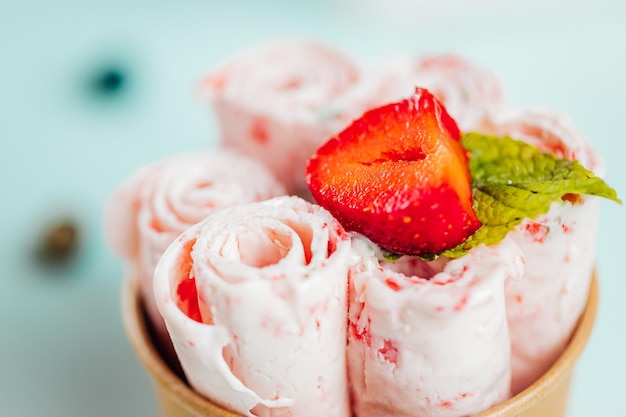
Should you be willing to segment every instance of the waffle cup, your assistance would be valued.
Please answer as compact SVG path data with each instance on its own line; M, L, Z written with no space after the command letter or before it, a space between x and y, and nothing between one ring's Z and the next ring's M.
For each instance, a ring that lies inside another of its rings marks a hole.
M159 347L154 341L153 334L148 322L137 280L130 276L123 282L122 299L122 311L124 325L132 346L151 377L163 417L242 417L218 406L197 393L186 383L178 363L166 363ZM503 403L479 414L474 417L562 417L566 415L570 387L575 366L592 332L598 307L598 289L597 280L594 275L591 284L587 304L570 340L563 353L546 373L525 390Z

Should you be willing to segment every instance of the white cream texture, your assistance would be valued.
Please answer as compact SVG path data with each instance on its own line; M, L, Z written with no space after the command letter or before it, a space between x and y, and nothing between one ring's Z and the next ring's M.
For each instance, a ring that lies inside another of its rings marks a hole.
M506 286L507 309L512 345L512 389L514 394L522 391L548 370L562 352L568 341L585 306L596 257L596 241L599 211L599 197L581 196L579 200L572 202L566 201L553 203L548 213L531 220L527 219L509 236L520 246L526 259L526 272L522 280L508 282ZM587 139L568 116L559 112L543 107L511 108L494 114L485 130L502 136L506 135L531 143L543 150L552 152L561 157L578 160L581 164L599 176L604 175L604 166L600 157L590 145Z
M155 273L155 296L186 375L192 387L218 404L245 416L299 417L309 416L350 417L345 357L347 265L350 243L348 235L325 210L296 197L282 197L265 202L242 205L220 211L187 231L166 251ZM189 255L192 263L190 272L195 278L204 323L192 321L176 304L177 285L186 278L184 266ZM194 242L189 254L189 242Z
M417 56L413 55L398 55L388 58L376 67L374 73L379 79L379 83L385 87L381 91L381 103L392 102L409 97L417 87L426 88L442 102L448 112L455 120L462 131L471 131L482 125L486 119L489 113L505 105L505 98L498 78L487 70L459 56L442 54Z
M402 258L394 264L379 261L380 254L376 247L364 238L356 237L353 242L353 258L350 268L349 297L349 327L348 362L355 417L450 417L476 414L510 397L510 341L506 318L504 288L505 281L518 279L523 273L524 263L521 251L509 238L492 247L479 246L463 257L446 263L441 260L428 264L412 259Z
M287 187L289 193L300 192L306 189L304 170L307 161L315 150L374 104L375 100L360 66L342 52L331 47L314 42L290 39L281 39L267 42L240 53L230 59L206 76L201 85L201 92L213 106L222 134L222 142L224 146L237 149L263 161Z
M152 163L137 171L115 190L104 209L104 236L109 246L121 257L128 261L139 274L140 286L146 307L151 320L160 332L164 332L162 321L154 303L152 279L155 268L162 254L177 237L190 226L200 221L217 210L237 204L263 200L285 194L285 189L262 163L232 151L216 149L178 155Z

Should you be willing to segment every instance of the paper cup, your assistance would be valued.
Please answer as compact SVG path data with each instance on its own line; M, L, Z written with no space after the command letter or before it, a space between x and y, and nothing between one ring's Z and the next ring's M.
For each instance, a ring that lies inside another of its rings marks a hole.
M178 364L167 364L153 341L151 330L147 321L136 278L130 277L124 281L122 295L122 311L124 325L132 346L141 361L152 377L155 390L164 417L242 417L218 406L198 394L187 385ZM597 278L593 276L587 304L571 339L561 356L546 373L528 388L502 404L479 414L474 417L565 417L573 370L589 338L595 321L598 305L598 291Z

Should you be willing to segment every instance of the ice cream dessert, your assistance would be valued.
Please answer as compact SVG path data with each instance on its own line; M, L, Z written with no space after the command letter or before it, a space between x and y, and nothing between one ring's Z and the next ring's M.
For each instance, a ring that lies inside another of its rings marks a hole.
M329 209L347 227L358 232L353 241L354 254L349 273L349 325L347 357L354 412L357 417L392 416L449 416L472 415L510 398L510 341L506 317L504 281L520 279L524 269L524 259L518 246L508 239L492 246L481 246L452 262L442 257L430 263L411 255L428 255L450 249L476 231L481 224L473 211L469 170L458 127L442 105L426 90L418 89L411 98L370 111L319 149L307 165L307 176L314 198ZM393 262L384 260L381 247L391 252L405 255ZM361 232L375 239L376 244L362 237Z
M559 222L550 212L555 207L564 217L572 204L568 201L582 193L616 199L615 192L581 165L513 139L479 134L461 135L457 125L437 99L425 89L417 88L413 97L371 110L319 148L307 164L307 180L314 198L348 229L371 239L366 245L356 236L353 242L355 254L349 272L349 302L348 369L355 416L471 416L510 397L511 371L520 372L516 362L511 362L510 352L519 337L534 335L528 329L543 329L542 315L550 315L554 307L548 306L533 317L519 317L508 306L513 301L536 310L539 304L553 301L566 320L557 320L560 335L569 336L583 304L570 307L570 298L584 302L589 288L591 264L584 260L584 283L569 276L542 278L543 291L535 283L523 282L528 246L526 240L511 238L541 215ZM578 250L577 242L561 240L547 255ZM523 289L530 298L539 289L537 301L518 302L513 294ZM557 298L563 287L582 284L573 297ZM553 357L535 357L530 367L533 372ZM555 263L528 252L532 262ZM522 350L535 342L522 339ZM508 323L518 334L509 338Z
M594 196L618 200L614 191L592 172L600 160L585 144L568 138L560 119L547 112L519 111L505 105L496 79L463 60L451 56L409 59L382 77L383 70L368 72L324 46L283 40L242 54L213 71L201 85L214 107L222 134L221 146L243 152L268 164L287 185L284 194L300 193L304 183L316 203L288 196L239 204L212 212L173 236L148 285L153 285L152 301L163 318L189 385L215 404L244 416L469 416L496 405L533 380L560 354L584 303L594 258L582 235L593 231L593 223L582 225L581 217L593 215ZM334 70L345 83L319 84L307 74L319 67ZM557 271L554 264L589 249L568 267L580 268L580 274ZM560 327L552 339L542 335L554 326ZM533 337L545 338L545 346L531 343ZM546 278L558 272L558 282ZM413 84L424 82L434 91Z
M153 323L162 334L166 335L162 319L154 303L152 279L156 265L166 248L187 228L203 219L214 211L237 204L268 199L285 193L285 189L262 163L234 151L217 149L185 153L154 162L136 171L112 193L104 210L104 235L108 244L118 256L127 261L131 270L139 276L147 311Z
M435 417L472 415L498 404L510 397L510 342L505 310L504 281L519 279L524 269L523 257L519 248L509 238L492 247L480 246L465 256L446 263L426 262L406 255L394 262L383 261L377 246L362 238L353 242L353 249L358 255L350 269L348 361L354 412L359 417L398 417L431 416Z
M180 236L163 256L154 277L155 296L186 375L192 387L217 403L244 416L315 416L350 417L345 356L347 268L351 241L341 226L327 211L300 198L284 196L264 202L241 205L215 213Z
M595 265L597 226L599 215L599 198L587 195L574 194L563 197L561 201L552 203L548 212L523 222L509 235L524 251L526 262L526 271L523 279L506 283L507 308L512 346L512 390L514 394L526 388L547 370L559 356L569 339L586 301L593 269ZM493 113L484 130L500 136L512 136L566 159L577 160L586 168L601 176L605 173L603 162L584 135L567 115L547 108L509 108Z
M304 166L313 151L334 134L346 126L374 103L375 98L365 88L363 69L343 52L329 46L315 42L289 39L271 41L242 52L211 71L202 82L201 92L211 103L221 131L223 146L236 149L263 161L287 187L289 194L307 189L304 179Z

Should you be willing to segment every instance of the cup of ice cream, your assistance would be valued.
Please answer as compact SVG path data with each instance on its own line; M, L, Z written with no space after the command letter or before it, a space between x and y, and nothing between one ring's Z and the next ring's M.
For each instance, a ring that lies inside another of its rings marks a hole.
M187 383L183 375L175 371L180 365L166 362L153 338L153 331L148 320L136 277L129 276L123 281L122 304L124 324L130 342L135 352L152 379L154 390L163 417L241 417L213 403L193 390ZM566 415L570 385L575 373L575 366L592 333L598 306L598 282L594 277L584 311L577 324L574 332L565 349L554 364L537 380L528 388L497 406L477 415L481 417L562 417Z
M225 164L207 155L158 163L140 172L115 193L108 206L105 222L110 245L127 260L128 272L123 284L123 320L130 342L151 377L164 417L226 417L364 417L565 416L574 368L591 334L598 305L598 286L594 271L599 197L620 201L602 180L603 162L568 116L548 109L509 107L496 78L459 57L399 57L374 70L364 70L338 52L316 44L280 41L238 56L208 76L202 86L219 116L224 147L237 150ZM308 73L312 58L325 55L324 70L337 66L341 87L328 86ZM261 85L273 91L254 101L242 94Z

